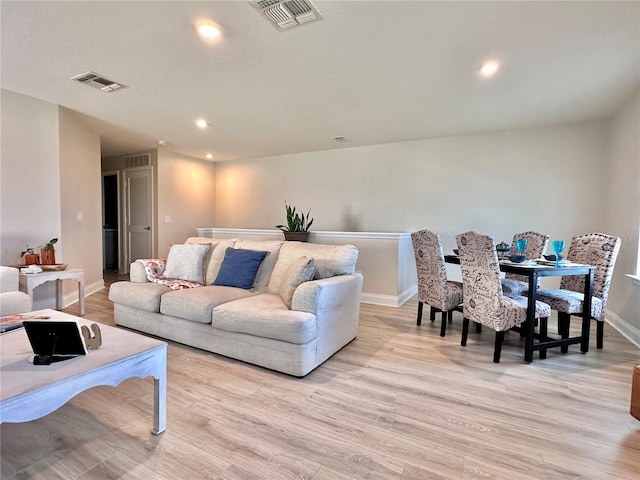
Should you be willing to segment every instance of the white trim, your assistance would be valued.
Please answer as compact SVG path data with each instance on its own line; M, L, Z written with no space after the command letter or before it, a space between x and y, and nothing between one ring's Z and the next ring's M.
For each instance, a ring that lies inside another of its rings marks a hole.
M640 286L640 275L625 274L627 277L631 278L635 286Z
M351 238L374 239L410 239L410 233L388 232L351 232L329 231L310 231L310 239L317 238ZM265 235L282 237L282 233L280 230L260 229L238 229L224 228L198 227L196 230L199 236L214 238L216 233L230 235L248 235L246 236L256 235L265 236Z
M616 330L624 337L630 341L635 346L640 349L640 330L626 321L616 314L612 312L607 312L605 320Z
M400 307L417 293L417 285L414 285L397 296L362 292L361 297L361 303L373 304L375 305L395 307Z

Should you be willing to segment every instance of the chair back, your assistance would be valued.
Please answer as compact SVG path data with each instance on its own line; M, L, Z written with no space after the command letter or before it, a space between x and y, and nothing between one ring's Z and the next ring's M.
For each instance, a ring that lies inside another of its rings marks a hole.
M615 263L621 243L621 238L599 233L591 233L574 237L571 242L567 255L567 259L573 262L587 264L595 266L593 289L593 296L602 300L602 316L599 320L603 320L605 312L609 289ZM561 281L560 288L580 292L584 292L584 276L564 276Z
M461 270L463 282L463 309L465 317L498 330L503 330L500 325L494 323L504 317L504 308L502 302L503 293L500 278L500 271L494 239L487 235L474 231L470 231L456 236L459 253Z
M443 306L445 299L447 278L442 243L439 235L428 230L422 230L411 233L411 235L415 258L418 281L418 301L440 308L444 308Z
M515 244L516 240L520 238L525 238L527 241L527 245L523 253L529 259L541 258L549 241L549 235L531 231L518 233L513 236L513 240L511 245L510 254L518 254ZM505 274L506 279L507 278L528 282L528 278L524 276L510 273Z

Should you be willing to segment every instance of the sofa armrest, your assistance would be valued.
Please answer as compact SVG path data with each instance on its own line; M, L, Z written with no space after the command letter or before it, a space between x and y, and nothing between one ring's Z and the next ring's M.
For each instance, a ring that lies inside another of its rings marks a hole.
M0 292L10 292L19 290L19 271L17 268L5 266L0 266Z
M363 278L360 273L355 273L306 282L302 284L295 290L292 302L292 310L296 310L311 313L316 316L317 339L317 360L320 364L356 337L359 323L360 305Z
M157 278L162 275L166 266L166 260L154 259L138 259L130 264L130 281L136 283L145 283L150 282L152 278Z

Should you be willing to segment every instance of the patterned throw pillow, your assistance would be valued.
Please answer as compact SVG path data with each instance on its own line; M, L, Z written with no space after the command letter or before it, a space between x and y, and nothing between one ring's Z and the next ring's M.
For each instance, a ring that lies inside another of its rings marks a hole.
M314 259L306 256L303 256L294 262L290 267L285 278L282 283L279 289L279 294L289 309L291 310L292 300L295 290L299 285L312 279L316 271L316 267Z
M213 285L236 287L246 289L252 289L255 281L256 275L261 264L268 253L267 251L259 251L231 248L227 248L225 256Z
M161 279L174 279L183 280L200 284L204 284L205 266L205 261L210 248L209 244L176 244L171 246L166 262L166 267Z

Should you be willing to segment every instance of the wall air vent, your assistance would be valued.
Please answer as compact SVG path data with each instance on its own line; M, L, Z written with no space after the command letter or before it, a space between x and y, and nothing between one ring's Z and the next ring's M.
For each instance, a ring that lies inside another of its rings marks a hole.
M150 154L147 153L135 155L125 156L125 168L144 167L150 165Z
M100 90L104 92L110 92L126 87L126 86L120 83L107 79L100 75L94 72L90 71L73 77L69 80L74 80L84 84Z
M319 20L323 18L315 6L308 0L260 0L248 2L252 5L272 24L279 30L285 30L307 23Z

